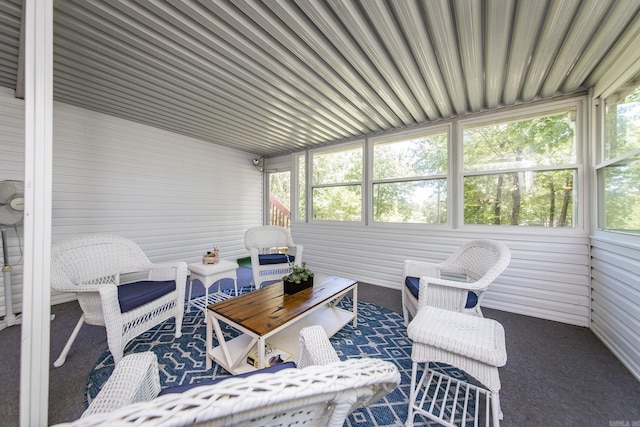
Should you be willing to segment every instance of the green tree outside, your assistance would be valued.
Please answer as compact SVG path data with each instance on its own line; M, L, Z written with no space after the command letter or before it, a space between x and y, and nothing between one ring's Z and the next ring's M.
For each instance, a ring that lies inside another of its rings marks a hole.
M466 224L560 227L574 227L574 201L577 173L577 168L560 168L565 165L574 165L576 161L575 134L573 124L575 111L519 121L485 125L464 130L464 171L468 173L464 179L464 220Z

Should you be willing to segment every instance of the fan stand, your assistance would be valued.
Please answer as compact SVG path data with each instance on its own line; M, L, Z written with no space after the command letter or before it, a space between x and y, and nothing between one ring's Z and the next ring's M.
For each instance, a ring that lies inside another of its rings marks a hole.
M8 327L16 325L21 323L21 319L20 316L16 316L13 311L11 277L12 268L9 264L8 257L6 233L6 227L2 226L0 230L2 239L3 255L4 264L2 268L4 285L5 311L5 316L4 321L0 322L0 331Z

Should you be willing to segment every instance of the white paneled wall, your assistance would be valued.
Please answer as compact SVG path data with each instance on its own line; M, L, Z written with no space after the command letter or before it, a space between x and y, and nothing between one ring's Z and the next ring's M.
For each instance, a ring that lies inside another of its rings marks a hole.
M330 272L365 282L399 289L401 285L402 264L405 259L412 259L438 262L443 260L462 244L470 239L489 238L500 240L511 249L512 261L507 269L490 288L483 301L483 306L582 326L589 326L590 300L589 267L589 237L556 236L542 235L538 233L482 233L471 230L443 230L382 226L368 227L346 223L318 224L293 223L292 230L294 240L305 247L305 258L312 269Z
M16 99L10 94L0 92L0 180L24 180L24 104L22 100ZM9 257L8 261L12 268L11 276L14 311L21 309L22 282L22 263L21 250L22 226L7 228L7 248ZM5 316L4 274L0 274L0 316ZM0 253L0 264L3 264L2 258Z
M222 258L234 260L247 255L243 239L245 229L262 224L262 174L251 165L251 155L246 153L128 121L55 102L53 118L53 204L52 221L54 242L79 233L113 233L130 238L139 244L152 261L180 260L193 263L215 244L219 244ZM21 120L22 102L3 96L0 101L3 113L0 119L1 127ZM0 167L0 178L22 179L22 170L16 177L5 163L5 151L22 150L23 136L16 135L15 140L7 142L0 138L0 151L3 155ZM16 310L20 311L21 273L19 265L14 273ZM71 299L70 295L52 295L52 303L58 303ZM22 159L24 155L18 152L17 158ZM6 108L12 114L3 114Z
M591 329L628 368L640 381L640 261L640 246L637 240L627 239L623 240L612 232L608 237L601 234L592 238L592 318Z

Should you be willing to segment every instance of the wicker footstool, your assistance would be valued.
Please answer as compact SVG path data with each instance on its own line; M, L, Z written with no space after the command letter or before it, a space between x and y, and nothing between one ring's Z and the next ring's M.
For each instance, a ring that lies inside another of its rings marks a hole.
M504 329L501 324L493 320L467 314L426 306L419 310L416 316L410 323L407 330L409 338L413 340L412 353L412 373L409 408L406 426L413 426L414 414L421 414L446 426L455 426L460 418L464 426L470 399L475 399L475 413L473 417L477 419L480 405L480 396L485 398L485 414L486 425L490 425L490 419L494 426L498 426L502 415L499 398L500 382L498 368L505 365L507 360ZM480 382L486 389L452 378L429 369L429 362L438 362L447 364L462 370ZM431 387L438 387L450 393L450 398L441 399L446 403L436 403L436 399L426 400L426 391ZM420 363L424 364L421 378L417 382L417 372ZM446 407L451 400L452 408Z

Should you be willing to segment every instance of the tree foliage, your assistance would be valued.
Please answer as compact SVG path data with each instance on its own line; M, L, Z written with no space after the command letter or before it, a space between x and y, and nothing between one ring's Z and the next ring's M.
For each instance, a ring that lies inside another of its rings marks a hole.
M571 112L505 123L501 123L466 129L464 133L464 171L469 172L483 172L479 174L467 175L464 179L464 219L467 224L514 225L533 225L549 227L574 227L574 191L577 174L575 167L553 170L551 166L572 165L576 162L574 130L572 116L575 112Z
M516 121L495 123L464 129L463 160L464 220L466 224L507 225L525 225L551 227L575 227L575 200L577 175L576 148L574 124L575 109L562 113ZM448 173L448 133L441 133L407 140L377 143L373 145L372 196L373 220L381 222L418 223L447 223ZM362 217L363 173L363 146L314 153L312 167L312 187L313 218L323 220L359 221Z
M609 159L621 157L616 163L607 166L601 171L600 178L604 189L605 229L625 231L640 232L640 155L632 155L633 151L640 148L640 87L636 84L633 90L626 89L621 93L616 94L616 102L607 101L605 128L605 157Z
M362 193L363 167L363 153L362 146L333 151L314 153L312 168L313 181L312 202L312 211L313 219L320 220L359 221L362 217Z
M269 188L270 194L279 200L284 206L289 207L290 201L290 184L291 180L289 170L284 172L270 173L269 176Z
M373 193L373 221L384 222L417 223L445 223L447 219L447 196L446 179L438 176L445 176L447 171L447 133L443 133L414 139L375 144L374 151L373 176L374 180Z

